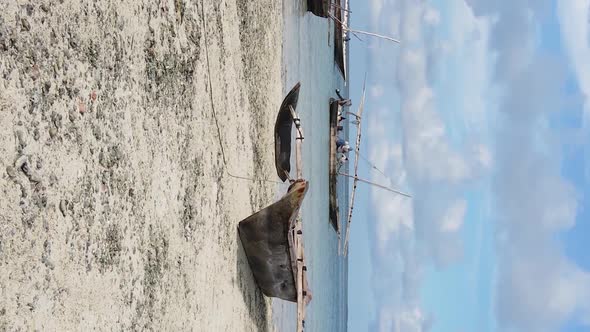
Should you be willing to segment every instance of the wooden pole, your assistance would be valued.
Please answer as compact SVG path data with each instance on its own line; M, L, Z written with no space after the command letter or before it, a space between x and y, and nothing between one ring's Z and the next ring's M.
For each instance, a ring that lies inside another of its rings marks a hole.
M400 41L391 37L386 36L374 33L364 31L360 30L351 29L347 27L343 27L344 30L349 31L353 33L362 34L376 37L388 40L396 43L400 43Z
M289 105L290 110L292 115L296 130L296 149L295 153L296 161L296 170L297 178L299 179L303 178L302 169L303 169L302 160L302 155L301 150L303 138L303 130L301 127L300 120L297 114L291 105Z
M336 196L336 204L337 210L336 212L337 216L336 220L338 224L337 226L338 246L338 254L341 255L342 253L342 232L341 228L342 226L340 220L340 210L338 202L338 198ZM331 148L330 153L334 155L334 161L337 167L336 170L337 174L340 167L339 166L337 147L335 145L336 138L332 144ZM336 125L336 129L333 129L335 138L337 137L338 115L337 116ZM344 108L339 104L337 114ZM335 175L336 187L338 182L337 177ZM337 186L336 191L337 193ZM332 167L332 165L329 166Z
M331 3L331 6L336 8L337 9L338 9L345 12L351 13L353 12L340 6L334 3Z
M360 182L366 183L394 193L399 194L403 196L411 198L412 196L406 193L387 187L367 180L360 178L356 176L344 173L337 173L340 175L355 179L359 181Z
M348 111L347 110L346 114L354 116L358 119L360 120L360 116L355 113Z
M297 258L297 323L297 332L302 332L304 328L305 311L305 307L303 293L303 255L302 240L301 219L298 215L295 231Z
M332 18L332 19L338 23L343 27L343 31L350 31L347 28L345 23L344 23L333 15L331 14L328 15ZM361 41L363 40L358 36L358 35L353 32L352 33L355 37Z
M359 30L349 28L348 26L338 19L332 15L330 13L330 17L337 22L342 25L342 29L345 31L348 31L356 35L357 34L362 34L371 36L388 40L396 43L400 43L401 42L397 39L383 35L375 33ZM360 39L358 36L356 37Z
M303 332L304 328L305 314L305 297L306 293L304 275L306 273L304 270L304 255L302 233L303 235L302 226L301 214L300 211L296 220L294 230L294 234L296 257L297 257L296 264L297 309L297 332ZM295 154L297 179L303 179L302 151L302 142L304 138L299 118L293 107L290 104L289 108L295 125L296 133L296 145Z

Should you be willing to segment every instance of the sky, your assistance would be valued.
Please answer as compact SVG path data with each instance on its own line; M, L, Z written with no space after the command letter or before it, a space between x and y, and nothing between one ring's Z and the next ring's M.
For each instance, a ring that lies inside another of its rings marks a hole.
M349 267L349 331L439 332L500 331L558 331L571 332L590 331L590 177L590 0L351 0L351 27L400 38L400 44L363 36L351 38L350 90L354 109L358 106L364 77L367 73L367 96L363 125L364 135L361 151L385 176L361 162L360 174L412 194L411 200L373 187L360 186L351 231Z

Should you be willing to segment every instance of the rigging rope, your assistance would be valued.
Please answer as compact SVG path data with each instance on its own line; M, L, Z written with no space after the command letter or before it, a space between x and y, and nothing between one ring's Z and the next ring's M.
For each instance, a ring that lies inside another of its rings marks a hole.
M204 33L206 62L207 66L209 89L209 94L211 105L212 112L214 119L217 131L217 136L221 151L225 171L230 177L243 180L266 182L281 184L283 183L275 180L265 179L257 179L250 177L241 176L235 175L230 172L221 135L221 131L218 120L213 96L213 90L211 76L211 72L210 68L208 46L209 44L207 36L207 29L204 10L204 5L203 0L201 2L201 19L203 27Z

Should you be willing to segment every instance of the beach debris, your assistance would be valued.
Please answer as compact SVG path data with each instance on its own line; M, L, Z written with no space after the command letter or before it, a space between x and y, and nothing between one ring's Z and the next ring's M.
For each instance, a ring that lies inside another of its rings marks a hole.
M67 214L67 209L68 201L64 199L62 199L59 204L59 209L63 216L65 217Z
M77 105L78 111L81 115L82 114L86 113L86 105L83 100L79 100Z
M276 119L274 133L275 131L275 164L278 176L283 182L287 180L290 170L291 143L292 127L294 120L290 108L291 106L294 110L297 105L300 87L300 83L297 83L286 96L281 105Z

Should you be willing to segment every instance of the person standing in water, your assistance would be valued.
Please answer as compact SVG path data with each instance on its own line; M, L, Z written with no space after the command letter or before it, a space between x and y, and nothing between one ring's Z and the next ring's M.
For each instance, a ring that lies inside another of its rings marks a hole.
M348 161L348 157L344 154L341 154L340 158L338 159L340 160L338 160L341 165L347 162Z
M349 145L348 141L345 140L339 137L338 137L336 141L336 145L337 149L340 149L341 147L346 145L347 146Z

